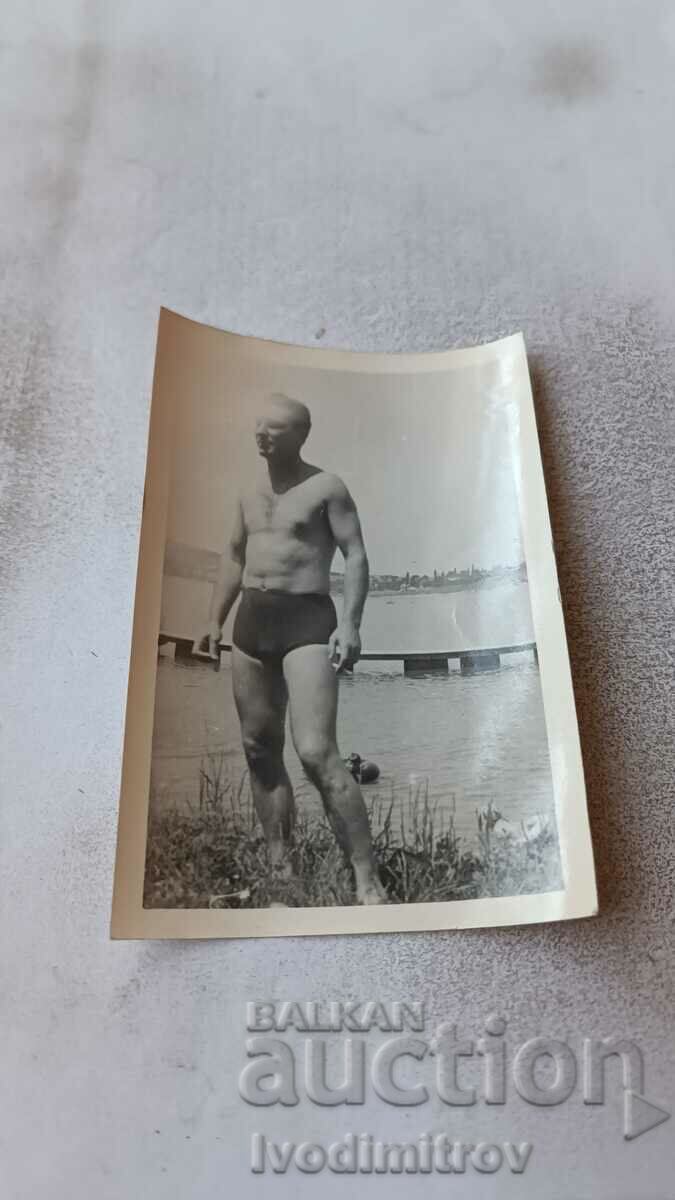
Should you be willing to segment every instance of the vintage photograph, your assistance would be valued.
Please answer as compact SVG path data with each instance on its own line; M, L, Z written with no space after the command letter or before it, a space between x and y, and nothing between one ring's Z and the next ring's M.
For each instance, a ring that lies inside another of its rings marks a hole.
M133 852L136 894L153 928L167 937L171 912L183 914L174 936L190 936L189 915L207 917L192 933L310 932L487 924L593 912L595 895L574 710L550 540L540 553L542 511L527 526L528 489L543 484L522 338L441 355L387 356L308 350L234 337L163 312L159 340L139 581L151 589L141 634L137 604L134 652L152 638L152 688L144 687L145 718L152 721L145 766L130 785L126 751L119 856L125 857L124 807L129 789L142 789L144 836ZM542 675L547 651L552 703L547 711ZM581 891L572 895L575 853L584 873ZM115 903L131 883L118 864ZM349 911L349 924L341 925L334 910Z

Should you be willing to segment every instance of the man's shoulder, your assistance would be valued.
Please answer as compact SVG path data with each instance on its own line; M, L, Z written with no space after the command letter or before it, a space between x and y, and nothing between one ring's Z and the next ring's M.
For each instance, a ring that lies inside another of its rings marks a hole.
M318 479L323 495L326 500L348 500L350 496L348 489L341 477L334 473L322 470Z

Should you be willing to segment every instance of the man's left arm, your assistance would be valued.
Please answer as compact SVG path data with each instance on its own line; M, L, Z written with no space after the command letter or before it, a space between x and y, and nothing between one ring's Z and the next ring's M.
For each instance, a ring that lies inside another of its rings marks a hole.
M335 482L327 502L327 516L334 539L343 555L345 564L343 614L338 628L332 636L329 645L331 657L338 672L351 667L358 659L361 652L360 625L369 585L369 567L359 519L355 504L345 484L336 477Z

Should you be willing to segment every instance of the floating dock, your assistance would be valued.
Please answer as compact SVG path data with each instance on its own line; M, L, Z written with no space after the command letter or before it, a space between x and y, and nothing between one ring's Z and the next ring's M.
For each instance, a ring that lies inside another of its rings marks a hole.
M379 661L402 662L405 676L436 674L448 675L450 660L459 660L461 674L467 675L499 669L502 656L518 653L530 652L538 665L538 653L535 641L519 644L459 650L436 651L425 653L396 652L390 653L362 653L358 662ZM193 640L161 632L158 641L158 645L175 644L175 658L210 663L207 654L193 654ZM221 653L231 651L231 644L221 643L219 647Z

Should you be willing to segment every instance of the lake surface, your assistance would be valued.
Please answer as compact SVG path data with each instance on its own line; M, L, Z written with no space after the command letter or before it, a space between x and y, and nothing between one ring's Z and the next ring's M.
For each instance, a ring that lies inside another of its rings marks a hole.
M342 755L354 751L380 765L381 779L363 792L393 799L403 820L412 795L422 788L441 814L453 811L456 829L471 842L476 836L476 811L492 802L506 818L516 823L541 814L553 819L554 803L539 673L531 652L503 657L500 670L464 677L452 662L448 676L404 677L402 663L360 663L352 676L341 679L338 736ZM246 770L231 691L229 656L224 653L219 673L203 664L173 660L171 647L164 647L158 665L152 782L154 805L197 803L200 769L209 757L223 755L228 769L237 780ZM457 593L369 597L362 629L364 651L381 652L450 650L533 641L527 584L512 584ZM165 579L162 628L176 635L193 636L207 609L212 585L183 579ZM304 775L288 737L286 759L300 809L320 812L320 799ZM227 641L233 618L224 632Z

